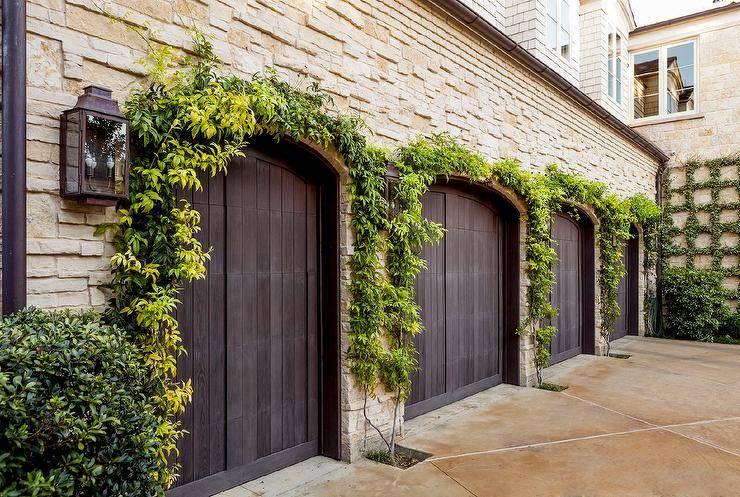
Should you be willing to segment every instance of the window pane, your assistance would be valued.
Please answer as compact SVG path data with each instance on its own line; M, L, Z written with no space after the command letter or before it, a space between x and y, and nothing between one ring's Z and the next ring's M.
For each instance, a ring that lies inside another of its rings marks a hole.
M557 24L556 20L551 17L547 17L547 44L548 48L553 49L553 50L557 48Z
M617 103L621 103L622 75L621 58L617 57L616 62L616 81L615 81L616 99Z
M634 62L634 69L635 73L634 84L634 118L640 118L659 115L659 81L658 68L659 52L655 50L650 52L635 55Z
M608 69L608 83L607 87L609 96L613 98L614 92L613 88L614 76L614 54L613 50L614 44L614 35L611 31L608 35L608 57L607 61Z
M690 42L682 45L672 47L667 49L667 63L669 68L676 66L680 67L694 64L693 55L693 49L694 43Z
M556 18L557 16L557 0L548 0L547 9L547 13L551 16Z
M668 114L680 112L690 111L694 109L695 96L694 87L694 42L684 44L668 48L666 52L666 62L667 66L666 77L666 109Z
M570 37L568 32L561 28L561 34L560 42L561 46L560 48L561 52L561 56L565 58L569 58L569 49Z
M611 62L610 65L610 70L608 73L608 94L610 97L613 96L613 90L614 76L612 72L611 71Z
M640 75L658 72L658 66L659 52L656 50L636 55L635 54L634 61L635 66L634 68L635 76Z
M569 4L569 0L561 0L561 11L560 20L561 28L567 32L571 31L570 30L570 21Z
M657 94L653 95L649 95L634 98L634 118L636 119L653 116L657 116L659 111L659 100Z

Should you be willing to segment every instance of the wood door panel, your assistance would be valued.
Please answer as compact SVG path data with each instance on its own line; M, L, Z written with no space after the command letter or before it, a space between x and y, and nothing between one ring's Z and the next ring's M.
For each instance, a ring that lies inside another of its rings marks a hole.
M558 330L551 343L551 360L553 364L574 356L582 352L584 290L583 285L584 272L583 261L583 235L580 226L567 215L559 214L553 218L552 236L555 243L554 247L558 257L558 261L554 268L556 282L551 295L551 303L559 310L558 314L553 320L553 324Z
M628 303L628 296L630 280L628 254L629 246L626 242L622 248L622 261L628 273L620 280L617 289L617 301L621 312L615 321L614 330L610 339L614 340L625 336L628 332L629 314L630 310Z
M195 495L202 488L216 488L217 482L248 474L258 475L319 452L320 407L319 388L320 271L319 186L316 181L302 177L294 166L255 152L232 162L229 175L203 179L204 191L192 195L194 207L201 213L201 232L197 235L204 247L213 247L207 278L186 286L181 295L183 301L177 312L188 354L178 360L180 378L193 378L193 402L181 419L189 434L179 441L182 492L172 495Z
M407 418L440 406L501 382L502 374L502 262L503 233L499 214L491 204L480 200L474 195L448 187L434 187L423 197L423 215L443 225L447 232L439 245L431 245L423 248L422 256L427 261L428 269L420 274L416 282L417 298L425 331L413 339L417 347L420 369L412 375L412 391L406 406Z
M623 247L623 262L627 272L620 282L617 289L617 297L620 310L620 314L615 323L615 329L612 335L612 340L620 338L627 335L637 335L639 326L639 249L639 235L633 227L631 231L632 238L626 241Z

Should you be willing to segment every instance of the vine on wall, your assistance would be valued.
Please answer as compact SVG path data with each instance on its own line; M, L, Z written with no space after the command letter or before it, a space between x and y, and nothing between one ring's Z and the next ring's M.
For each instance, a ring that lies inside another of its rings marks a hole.
M165 463L182 431L173 416L183 411L192 393L190 383L176 381L176 358L183 350L174 313L180 288L187 281L205 277L209 252L196 239L200 218L187 202L178 201L178 191L201 188L197 173L222 174L254 136L307 140L338 151L349 171L354 253L351 259L350 333L347 357L353 378L371 396L380 385L394 394L397 406L410 392L410 374L418 367L411 337L422 330L413 287L416 276L426 265L419 255L423 244L438 241L443 228L421 216L421 197L438 175L465 174L473 181L495 181L518 195L526 207L526 251L529 313L520 332L532 334L537 345L536 362L539 369L548 363L548 346L555 329L549 324L556 311L548 302L554 279L552 269L555 258L550 231L550 219L568 197L594 206L601 217L602 271L602 308L613 314L621 257L616 257L617 241L628 237L629 223L645 220L626 203L606 193L605 186L549 167L547 174L528 173L512 160L491 163L446 135L414 141L391 153L367 145L361 119L330 111L330 99L315 85L304 91L290 86L272 73L247 80L218 73L219 63L207 38L195 31L195 57L177 58L165 48L151 53L150 85L134 92L124 108L134 136L140 146L131 166L131 199L121 207L116 225L102 227L113 230L117 252L112 259L114 297L106 317L126 329L157 382L150 395L159 399L157 416L161 419L159 451L163 464L160 477L164 483L173 483L177 469ZM388 159L396 163L401 177L392 192L395 216L388 216L384 177ZM387 254L385 267L380 260L381 253ZM646 197L634 203L648 204Z
M158 449L162 462L161 481L166 485L175 481L177 467L167 465L167 459L182 431L173 416L183 411L192 393L190 383L176 380L176 357L183 352L175 311L179 291L185 282L205 277L209 251L195 239L201 216L186 202L177 200L179 191L201 188L198 171L213 175L226 172L227 167L253 137L266 136L276 139L288 136L336 149L349 169L353 216L352 224L356 237L352 262L350 360L352 370L358 382L372 392L377 382L386 352L380 340L386 286L380 270L381 232L387 226L386 203L383 195L385 160L383 152L367 146L359 118L327 113L328 97L315 86L305 91L296 90L272 74L246 79L221 75L208 38L195 31L195 57L176 58L166 48L152 53L149 86L134 92L124 107L134 137L140 146L131 166L130 199L120 210L116 225L102 227L113 230L117 252L112 259L112 287L114 295L106 317L125 328L157 381L150 396L159 399L157 416L161 419Z
M666 260L671 256L684 256L686 268L695 268L698 255L712 258L709 268L720 273L725 277L740 277L740 243L736 242L734 246L722 243L722 236L727 235L740 237L740 220L737 215L740 210L740 154L707 160L691 160L683 165L686 176L685 184L676 188L671 185L669 175L665 176L664 222L664 235L663 251ZM686 226L680 227L676 226L672 215L676 213L687 213ZM699 190L709 190L710 198L708 202L698 203L695 197ZM698 180L695 175L700 168L705 168L708 172L708 180ZM728 292L727 300L740 300L740 288ZM709 243L703 247L697 246L697 238L702 235L710 237ZM685 245L676 243L676 238L682 234L685 238ZM701 213L708 217L708 222L703 222L698 218ZM722 216L729 213L729 219ZM730 198L723 200L723 195Z

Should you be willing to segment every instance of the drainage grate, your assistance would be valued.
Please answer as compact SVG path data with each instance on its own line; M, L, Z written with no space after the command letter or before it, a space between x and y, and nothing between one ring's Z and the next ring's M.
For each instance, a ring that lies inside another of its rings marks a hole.
M631 355L629 354L615 353L611 353L610 352L609 357L621 359L627 359L631 357Z

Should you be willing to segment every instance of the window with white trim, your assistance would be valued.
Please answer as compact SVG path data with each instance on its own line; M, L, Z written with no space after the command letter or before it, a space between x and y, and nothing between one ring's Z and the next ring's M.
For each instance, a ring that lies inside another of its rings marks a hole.
M547 0L547 6L546 25L547 47L552 50L559 53L564 59L570 59L570 34L571 30L570 15L570 0Z
M696 55L696 41L690 41L665 46L634 54L633 59L633 119L640 119L650 117L666 117L682 113L690 113L696 110L695 63Z
M608 34L608 95L612 98L620 105L622 101L622 37L618 32L613 31Z

